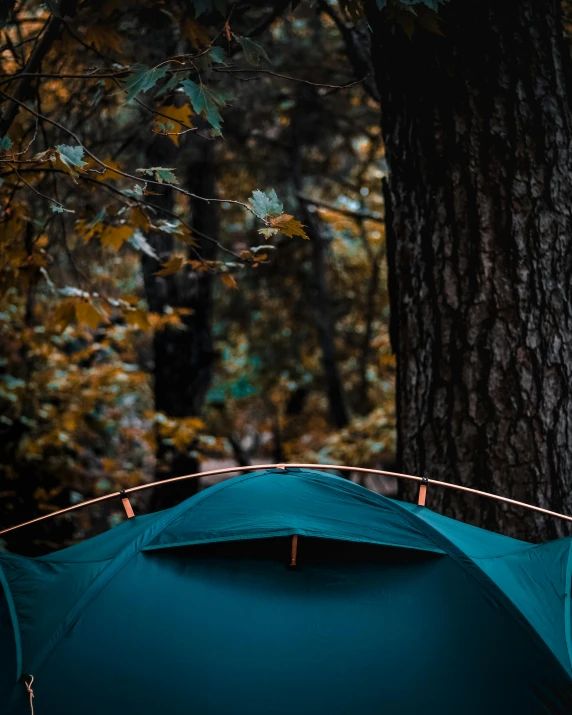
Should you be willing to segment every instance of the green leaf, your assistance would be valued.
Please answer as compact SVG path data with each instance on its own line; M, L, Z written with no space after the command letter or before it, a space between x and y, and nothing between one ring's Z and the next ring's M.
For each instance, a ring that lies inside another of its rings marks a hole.
M50 205L51 211L54 213L61 214L65 211L64 210L62 206L52 203Z
M154 176L155 180L161 183L166 182L166 183L178 185L179 181L173 172L175 169L160 167L151 167L149 168L140 168L136 169L136 172L144 175Z
M174 72L166 83L159 90L156 95L156 97L162 96L173 90L178 84L181 78L181 73Z
M274 189L272 189L268 195L259 190L255 190L249 200L252 206L253 211L258 217L263 219L268 216L279 216L283 210L283 204L279 202L278 198Z
M261 58L264 59L270 63L270 60L265 50L262 46L246 37L234 35L235 39L239 42L243 50L246 62L252 65L258 65Z
M4 136L0 138L0 150L7 150L11 148L12 144L12 143L8 136Z
M87 164L83 160L84 149L82 145L77 146L65 145L57 145L56 148L62 162L74 172L74 167L82 167Z
M217 103L221 104L224 100L211 93L201 81L199 85L189 79L181 81L181 86L189 98L196 114L202 114L207 121L211 124L217 134L221 134L221 127L222 119L217 107Z
M223 64L225 63L225 55L224 50L221 46L210 47L209 53L208 53L214 63Z
M158 67L150 69L144 65L134 65L132 74L125 80L123 87L127 92L126 101L128 102L132 100L141 92L147 92L155 86L157 81L165 76L169 69L169 65L165 64Z

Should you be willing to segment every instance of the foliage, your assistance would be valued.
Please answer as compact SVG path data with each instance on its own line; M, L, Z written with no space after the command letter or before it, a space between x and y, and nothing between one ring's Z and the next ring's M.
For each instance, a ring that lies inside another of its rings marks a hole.
M238 7L219 1L160 3L79 2L46 45L38 77L25 77L39 40L58 19L36 0L28 0L6 19L1 35L0 125L16 105L11 123L0 135L0 348L0 476L4 479L3 506L18 518L69 503L70 493L87 496L153 478L162 447L190 454L198 460L229 458L242 444L257 443L253 457L341 459L364 465L388 464L393 459L393 365L387 332L387 295L383 263L384 240L380 186L384 165L377 106L348 62L348 48L339 28L344 8L303 5L281 15L268 6ZM194 285L205 277L214 280L215 371L202 416L173 414L157 409L152 377L156 336L188 331L195 310L170 299L177 287ZM347 429L332 429L318 325L322 319L316 298L317 278L327 284L334 318L334 339L344 392L353 416ZM203 196L192 189L192 178L202 170L195 158L205 145L213 146L217 193ZM221 229L214 236L204 231L201 212L216 206ZM151 276L167 297L159 310L153 310L147 286ZM316 275L315 245L325 246L323 276ZM79 534L97 526L83 520ZM267 23L263 34L251 31Z

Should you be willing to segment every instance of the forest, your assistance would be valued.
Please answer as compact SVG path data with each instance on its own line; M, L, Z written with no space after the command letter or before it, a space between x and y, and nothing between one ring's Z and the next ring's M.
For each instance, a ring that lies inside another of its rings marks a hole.
M470 0L313 0L172 0L7 0L0 9L0 509L5 527L111 491L223 466L292 462L334 464L402 471L473 487L572 515L572 72L569 37L572 14L567 2ZM428 497L432 509L532 542L569 534L567 524L480 499L433 490ZM30 556L58 549L117 524L125 517L120 500L7 535L0 547ZM169 507L212 482L191 480L142 493L131 501L137 514ZM351 477L381 493L412 499L414 491L385 477Z

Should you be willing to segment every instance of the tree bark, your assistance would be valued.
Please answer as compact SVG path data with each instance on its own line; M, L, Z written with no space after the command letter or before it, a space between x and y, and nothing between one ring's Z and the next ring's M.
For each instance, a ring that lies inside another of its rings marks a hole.
M375 65L382 106L382 128L389 168L386 197L393 344L397 355L399 459L402 470L489 491L572 514L572 242L571 89L568 51L563 40L559 3L546 0L453 0L442 9L442 36L418 29L411 41L388 14L369 7ZM567 523L454 492L430 488L429 505L452 516L522 538L539 540L568 534Z

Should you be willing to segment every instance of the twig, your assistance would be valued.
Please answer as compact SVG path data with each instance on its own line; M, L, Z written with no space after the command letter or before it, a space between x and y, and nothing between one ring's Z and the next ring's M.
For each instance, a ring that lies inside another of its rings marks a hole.
M266 69L242 68L223 68L215 67L212 71L226 73L235 73L240 72L265 74L279 78L312 86L336 90L346 89L361 83L366 79L364 78L341 85L337 85L318 83L277 73Z

